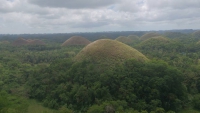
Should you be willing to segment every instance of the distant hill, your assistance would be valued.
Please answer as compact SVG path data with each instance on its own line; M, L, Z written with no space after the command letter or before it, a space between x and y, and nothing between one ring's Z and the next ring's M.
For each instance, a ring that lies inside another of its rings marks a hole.
M169 39L162 36L158 36L150 38L146 40L143 41L143 43L142 41L140 45L144 46L149 45L155 46L158 45L166 43L169 43L171 41Z
M138 40L140 38L136 35L129 35L127 38L134 40Z
M116 40L126 44L129 44L133 42L133 40L124 36L119 36L119 37L114 40Z
M14 47L15 46L19 46L26 45L28 44L28 41L22 38L19 38L13 42Z
M78 45L87 45L92 42L89 41L89 40L83 37L79 36L72 36L72 37L66 40L61 46L65 46Z
M74 61L81 61L88 60L94 63L98 63L110 65L113 65L124 62L126 60L131 59L135 59L138 61L145 62L143 61L148 61L148 58L147 58L141 53L135 49L125 44L115 40L106 39L102 39L93 42L88 45L79 52L74 59L76 60Z
M23 38L18 38L18 39L14 41L12 45L17 46L30 45L44 45L46 44L42 41L38 39L32 39L34 40L30 39L27 39L27 40Z
M153 32L149 33L147 33L141 36L140 39L141 40L145 40L153 37L160 36L162 36L160 34Z
M134 48L136 48L141 51L142 51L146 54L150 54L155 53L154 55L156 55L158 53L162 53L167 52L167 53L175 51L180 51L184 50L184 49L183 45L178 42L162 36L156 36L158 37L153 37L143 41Z
M178 32L166 32L162 35L172 39L175 38L187 38L188 36L188 34L186 34Z
M8 41L3 40L5 41L0 41L0 44L10 44L10 42Z
M193 32L192 35L194 38L200 38L200 30Z

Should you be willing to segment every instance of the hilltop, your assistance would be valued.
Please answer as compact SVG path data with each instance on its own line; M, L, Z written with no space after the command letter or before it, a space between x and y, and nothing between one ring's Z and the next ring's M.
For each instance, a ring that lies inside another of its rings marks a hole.
M152 32L151 33L147 33L141 36L140 38L141 40L145 40L153 37L160 36L160 34Z
M38 39L27 39L27 40L23 38L19 38L13 42L13 45L16 46L31 45L44 45L46 44L42 41Z
M135 59L138 61L139 61L143 62L148 60L144 55L135 49L125 44L115 40L105 39L102 39L95 41L91 43L84 48L76 55L75 60L76 61L81 61L88 60L93 62L109 64L109 65L112 64L122 63L124 61L130 59Z
M123 43L128 44L132 43L133 41L133 40L124 36L119 36L119 37L114 40L116 40Z
M129 35L127 38L134 40L138 40L140 38L136 35Z
M90 41L83 37L79 36L72 36L72 37L66 40L61 46L65 46L78 45L87 45L92 42L90 42Z

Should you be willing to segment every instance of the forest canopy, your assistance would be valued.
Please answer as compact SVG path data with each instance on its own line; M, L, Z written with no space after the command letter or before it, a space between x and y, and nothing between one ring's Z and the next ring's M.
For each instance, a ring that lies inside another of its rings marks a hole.
M41 35L41 39L36 35L21 35L26 37L17 39L13 36L8 38L2 37L0 39L0 102L0 113L30 113L34 101L44 109L49 109L42 112L65 113L75 113L79 112L86 113L155 113L173 113L198 112L200 109L200 65L199 38L194 36L195 33L175 32L156 32L156 36L148 37L144 40L141 40L144 34L148 34L149 32L116 32L111 33L97 33L93 39L94 33L73 34ZM61 46L61 44L73 36L80 36L92 41L86 45L79 45ZM133 37L133 42L127 44L114 40L118 36ZM24 44L31 41L40 39L45 45L29 44ZM23 45L18 46L12 45L16 42ZM98 38L102 36L107 37L103 39Z

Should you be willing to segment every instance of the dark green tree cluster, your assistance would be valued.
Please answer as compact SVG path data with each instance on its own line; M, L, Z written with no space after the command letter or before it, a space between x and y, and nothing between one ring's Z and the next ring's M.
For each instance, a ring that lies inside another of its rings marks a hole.
M181 110L187 100L186 91L182 83L183 79L181 72L174 68L161 61L154 61L143 63L133 60L129 60L125 63L123 65L119 66L112 70L103 70L103 71L97 68L96 65L89 62L74 63L69 60L63 60L52 63L48 68L40 70L29 75L28 84L30 87L30 94L31 98L37 98L38 100L43 101L44 105L49 107L58 109L62 106L66 106L66 107L75 111L92 112L98 111L103 113L107 110L116 111L124 111L133 109L139 111L147 110L148 112L158 110L156 109L161 108L165 111L171 111L169 110L177 111Z

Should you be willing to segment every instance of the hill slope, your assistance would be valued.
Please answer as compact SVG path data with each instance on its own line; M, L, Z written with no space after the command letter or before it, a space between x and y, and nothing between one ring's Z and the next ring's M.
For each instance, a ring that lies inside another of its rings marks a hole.
M16 46L31 45L44 45L46 44L42 41L38 39L26 39L28 40L21 38L19 38L13 42L13 45Z
M138 40L140 38L136 35L129 35L127 38L134 40Z
M25 45L29 42L28 41L22 38L19 38L13 42L14 47L15 46L20 46Z
M114 40L116 40L121 42L124 43L128 44L133 42L133 40L124 36L119 36L119 37Z
M110 64L121 63L126 60L129 59L135 59L139 61L143 62L148 60L144 55L135 49L123 43L119 42L115 40L106 39L103 39L95 41L94 42L88 45L84 48L76 55L75 60L75 61L79 61L88 60L93 62L102 63Z
M70 38L64 42L61 46L65 46L76 45L87 45L91 42L85 38L84 38L80 36L74 36Z
M153 32L150 33L147 33L141 36L140 38L141 40L145 40L153 37L159 36L161 35Z

